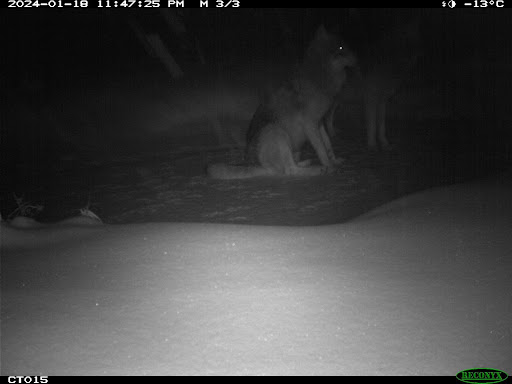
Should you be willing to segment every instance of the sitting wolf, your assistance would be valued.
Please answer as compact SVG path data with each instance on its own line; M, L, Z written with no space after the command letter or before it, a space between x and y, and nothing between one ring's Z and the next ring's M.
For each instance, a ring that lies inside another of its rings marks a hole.
M303 59L290 79L265 98L254 114L247 133L246 165L213 164L208 167L207 172L211 178L228 179L248 178L258 176L286 176L290 175L307 176L319 175L332 171L339 161L334 155L330 140L326 133L323 118L344 84L346 76L346 67L356 65L355 56L345 47L341 46L335 36L320 26L306 51ZM300 161L300 150L307 141L311 143L322 165L310 165L310 160Z

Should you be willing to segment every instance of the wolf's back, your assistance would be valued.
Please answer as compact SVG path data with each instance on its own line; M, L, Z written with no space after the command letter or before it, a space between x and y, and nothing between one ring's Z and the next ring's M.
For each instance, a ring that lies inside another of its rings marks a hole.
M255 177L260 176L267 176L272 174L270 170L266 169L261 166L244 166L230 165L222 163L219 163L210 165L207 169L207 173L210 178L217 179L242 179Z

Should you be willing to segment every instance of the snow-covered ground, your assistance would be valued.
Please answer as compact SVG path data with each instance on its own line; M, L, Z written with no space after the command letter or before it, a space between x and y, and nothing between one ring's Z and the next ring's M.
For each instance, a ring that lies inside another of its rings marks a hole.
M21 230L3 223L1 229L2 250L1 371L3 375L36 374L104 375L213 374L367 374L376 375L395 374L454 375L462 369L481 366L512 372L512 176L510 171L495 178L423 191L394 201L345 224L311 227L282 227L220 224L156 223L121 225L97 225L88 222L51 224Z

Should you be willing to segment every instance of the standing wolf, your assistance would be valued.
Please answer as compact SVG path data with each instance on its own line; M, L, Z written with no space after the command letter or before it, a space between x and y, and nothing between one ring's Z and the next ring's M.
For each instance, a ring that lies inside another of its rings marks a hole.
M385 127L386 111L386 106L389 101L398 91L400 87L406 80L412 69L416 64L422 52L419 31L419 18L413 18L411 21L393 30L388 34L380 38L357 51L358 59L358 66L356 72L363 97L364 113L368 147L373 150L379 147L384 150L388 150L392 148L387 140ZM334 135L333 121L335 110L341 101L336 101L326 115L325 122L330 136Z
M247 134L246 165L213 164L208 167L207 172L210 177L222 179L234 179L270 175L280 176L291 175L311 176L323 174L332 170L339 162L334 155L331 144L323 123L323 118L344 84L346 75L346 67L356 65L356 60L353 54L339 44L334 35L328 33L322 25L318 30L306 51L303 59L290 80L266 97L257 109L251 121ZM307 141L311 143L322 165L311 166L309 160L300 162L300 150Z

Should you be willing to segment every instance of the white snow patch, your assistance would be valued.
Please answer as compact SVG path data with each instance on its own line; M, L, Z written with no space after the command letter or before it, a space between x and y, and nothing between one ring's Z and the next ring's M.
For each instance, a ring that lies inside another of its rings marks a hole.
M512 279L512 183L504 176L496 179L435 189L394 201L347 224L318 227L268 227L240 225L158 223L102 226L46 225L27 230L1 223L2 259L2 375L64 375L255 374L259 375L292 374L454 375L462 369L481 366L512 372Z

